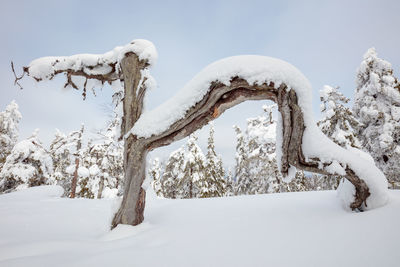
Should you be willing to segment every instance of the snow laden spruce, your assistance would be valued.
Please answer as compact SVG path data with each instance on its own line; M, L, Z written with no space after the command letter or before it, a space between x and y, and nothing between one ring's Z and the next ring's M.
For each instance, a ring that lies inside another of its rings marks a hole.
M312 115L311 95L312 87L302 73L292 65L282 60L263 56L238 56L226 58L211 64L201 71L181 90L172 98L153 110L143 113L143 103L148 87L154 86L149 71L157 56L155 48L151 42L142 40L135 40L124 47L115 49L102 55L90 55L84 54L67 57L42 58L34 61L28 66L23 68L24 73L38 81L49 80L59 74L66 74L66 85L78 89L82 89L85 97L88 81L94 80L102 84L107 83L121 82L124 87L123 95L119 98L123 104L123 113L121 135L125 137L125 182L124 197L112 223L113 227L121 223L135 225L140 224L144 218L145 197L146 193L142 186L145 176L146 157L149 151L170 144L191 134L216 118L226 110L246 100L268 99L277 102L280 113L277 129L277 161L284 178L289 181L296 174L296 167L310 171L331 174L345 175L349 182L343 185L341 192L351 193L344 196L345 204L353 209L363 209L379 207L387 203L387 181L382 172L372 164L355 153L337 145L325 136L316 125ZM74 78L80 78L84 81L81 85L74 82Z
M361 123L358 128L361 144L373 157L377 165L384 173L389 181L392 188L400 188L400 106L400 85L397 79L393 75L393 70L389 62L378 57L374 47L365 52L364 58L357 72L356 87L353 110L356 117Z

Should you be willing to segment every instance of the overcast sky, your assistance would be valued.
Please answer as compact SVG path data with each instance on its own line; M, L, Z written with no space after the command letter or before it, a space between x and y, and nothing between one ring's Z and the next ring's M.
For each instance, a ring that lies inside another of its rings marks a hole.
M400 15L400 1L234 1L54 1L36 1L3 0L0 12L0 111L14 98L19 105L23 118L20 124L20 139L28 137L35 128L40 128L40 137L46 145L54 137L55 127L65 132L78 129L81 123L85 123L88 130L93 132L102 127L107 119L107 113L103 107L111 102L111 89L105 88L95 97L91 94L84 102L79 92L62 90L63 77L50 82L36 84L28 78L21 81L25 90L20 90L13 85L13 76L10 70L10 60L14 61L18 69L33 59L44 56L63 56L81 53L103 53L119 45L123 45L134 39L148 39L154 43L159 53L159 59L152 72L158 84L158 88L147 95L146 107L150 109L168 99L199 71L211 62L227 56L252 54L276 57L290 62L303 72L313 86L314 115L319 119L319 105L318 92L324 84L341 87L342 92L348 97L353 98L355 73L367 49L374 46L379 56L391 62L397 76L400 68ZM247 117L261 115L263 102L246 102L229 110L215 121L217 149L228 165L233 164L235 141L232 124L244 126ZM152 154L163 157L183 142L158 150ZM204 148L208 128L198 133Z

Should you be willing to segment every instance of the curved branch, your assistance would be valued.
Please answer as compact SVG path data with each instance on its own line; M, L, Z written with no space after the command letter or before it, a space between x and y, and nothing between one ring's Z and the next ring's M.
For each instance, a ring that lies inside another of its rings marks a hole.
M251 85L246 81L235 76L232 80L229 86L224 85L220 83L215 83L211 85L210 89L203 99L190 109L183 118L174 123L168 130L158 135L143 140L147 143L150 150L163 146L165 146L184 138L207 124L221 115L226 110L236 105L248 100L257 100L266 99L275 101L277 96L277 89L274 88L274 84Z

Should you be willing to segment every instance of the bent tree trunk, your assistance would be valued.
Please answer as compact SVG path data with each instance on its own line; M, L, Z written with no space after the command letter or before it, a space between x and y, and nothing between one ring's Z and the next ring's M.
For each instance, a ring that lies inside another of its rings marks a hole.
M122 224L137 225L143 221L145 191L141 188L145 174L146 155L149 151L162 146L168 145L189 135L204 126L210 121L215 119L226 110L244 101L267 99L277 103L282 117L283 126L282 128L283 134L281 168L283 175L287 175L290 165L306 171L328 174L324 169L330 162L321 164L318 158L306 160L302 150L302 139L305 127L302 110L298 105L295 90L288 90L284 83L276 90L273 83L260 85L251 85L241 78L233 77L229 86L216 82L211 85L209 90L202 100L190 109L183 118L174 123L171 127L162 133L148 138L140 138L131 134L126 141L125 152L126 158L125 191L122 203L112 223L112 227ZM347 178L356 188L355 200L351 205L352 209L360 208L370 194L369 189L365 182L356 175L352 169L346 167Z
M212 82L203 98L188 110L184 117L174 122L168 129L147 138L137 136L129 132L142 114L143 100L146 90L147 69L150 65L149 61L155 49L150 42L142 40L134 40L128 45L103 55L92 55L89 60L81 60L86 55L77 55L69 57L58 57L39 59L23 69L22 77L17 77L12 64L16 84L26 74L39 82L43 80L50 80L59 74L65 74L67 80L65 87L70 86L76 89L80 88L74 82L73 77L82 77L86 79L83 85L83 96L86 96L87 81L92 79L109 84L119 80L124 83L123 113L121 133L125 140L124 149L124 194L122 203L112 222L112 227L121 224L127 224L136 225L142 222L145 203L145 190L141 187L145 177L146 157L149 151L162 146L168 145L189 135L218 117L226 110L244 101L268 99L277 103L282 119L282 146L281 171L285 177L291 166L307 171L327 174L327 167L334 162L321 162L320 158L306 158L303 153L302 148L303 135L305 130L304 117L294 90L289 90L283 82L277 89L272 81L261 85L250 84L245 80L233 75L228 86L219 82ZM351 205L351 209L360 209L370 194L370 190L367 185L346 162L336 160L335 164L339 164L343 168L347 178L355 187L355 200ZM120 50L118 57L109 57Z

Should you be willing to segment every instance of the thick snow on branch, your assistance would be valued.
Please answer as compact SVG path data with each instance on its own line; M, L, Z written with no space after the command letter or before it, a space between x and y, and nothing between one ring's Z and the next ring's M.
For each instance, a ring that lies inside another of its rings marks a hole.
M337 145L324 135L317 126L313 117L312 104L312 88L309 82L301 72L292 65L284 61L270 57L249 55L251 56L236 56L223 59L209 65L199 73L172 98L153 110L147 112L142 115L127 135L132 134L144 138L148 138L166 131L173 123L183 118L187 112L207 94L212 82L220 82L228 86L234 76L245 80L251 85L257 85L274 83L276 89L282 84L286 84L287 90L294 89L298 98L298 104L303 112L305 128L302 145L303 153L307 160L315 158L322 160L320 168L329 173L340 175L345 174L346 167L352 169L356 175L366 182L370 190L371 195L368 199L364 209L373 208L384 205L387 201L387 181L384 175L375 165L361 157L357 153L345 149ZM277 157L281 158L282 124L280 121L277 131ZM354 195L341 197L347 207L354 199ZM295 167L290 167L290 173L294 173ZM342 192L355 192L351 190L342 190ZM352 183L347 183L346 186L353 187Z
M94 79L105 75L110 76L115 75L114 77L110 77L110 81L119 79L118 70L118 64L125 55L126 53L133 52L138 56L140 60L147 60L149 65L154 65L157 59L157 52L154 45L150 41L138 39L124 46L119 46L110 51L103 54L79 54L70 56L50 57L44 57L32 61L26 69L29 75L38 81L51 79L57 74L68 71L76 73L72 75L88 76Z
M128 134L133 134L139 137L149 137L163 132L169 128L173 123L184 117L187 111L204 97L210 88L212 82L219 82L229 86L232 78L237 77L241 78L247 81L250 85L274 82L276 89L284 82L289 88L296 88L309 92L311 87L307 79L292 65L279 59L263 56L248 55L246 56L236 56L227 58L214 62L208 66L199 73L189 82L173 97L158 107L153 110L146 112L142 115Z

